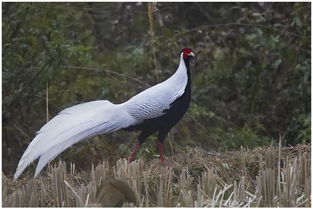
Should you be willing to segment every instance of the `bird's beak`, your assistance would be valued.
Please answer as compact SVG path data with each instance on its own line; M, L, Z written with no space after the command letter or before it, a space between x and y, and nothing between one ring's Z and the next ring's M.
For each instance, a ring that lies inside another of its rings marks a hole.
M187 55L190 56L195 57L194 53L192 52L191 52Z

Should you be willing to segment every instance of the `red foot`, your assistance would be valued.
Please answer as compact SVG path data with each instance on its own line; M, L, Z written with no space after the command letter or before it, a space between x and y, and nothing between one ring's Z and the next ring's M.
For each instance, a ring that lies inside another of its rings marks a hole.
M141 144L137 143L136 144L132 149L131 155L128 157L128 163L129 163L135 160L135 156L138 150L139 150L140 145Z
M157 143L159 144L157 145L160 153L160 163L165 166L171 166L171 163L166 161L165 162L164 155L164 145L158 141Z
M136 158L131 156L129 156L127 160L129 164L130 163L133 162Z

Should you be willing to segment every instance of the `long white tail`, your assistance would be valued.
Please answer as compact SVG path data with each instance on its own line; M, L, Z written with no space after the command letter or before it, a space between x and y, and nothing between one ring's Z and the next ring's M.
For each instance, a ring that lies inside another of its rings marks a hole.
M135 123L135 119L128 114L127 111L124 111L123 104L116 105L106 100L98 100L77 105L67 108L62 111L55 117L41 128L37 133L36 137L31 142L20 160L14 176L14 180L18 178L29 164L40 157L38 164L36 168L35 176L37 176L47 163L52 160L63 151L75 143L92 136L99 135L97 134L110 132L127 127Z

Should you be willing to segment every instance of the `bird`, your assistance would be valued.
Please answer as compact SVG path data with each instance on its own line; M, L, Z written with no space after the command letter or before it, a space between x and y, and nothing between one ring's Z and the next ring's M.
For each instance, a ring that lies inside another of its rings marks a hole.
M164 165L170 165L165 161L164 154L164 142L168 133L180 120L188 109L191 98L191 87L190 60L195 56L191 48L185 48L181 50L178 67L175 73L165 80L137 94L124 103L114 104L107 100L97 100L79 104L66 108L49 121L37 132L35 137L30 143L20 159L14 175L14 179L18 178L28 166L30 163L39 158L34 177L37 177L46 164L51 161L67 148L80 141L100 134L113 132L121 129L127 131L140 131L137 142L131 150L131 154L128 158L128 162L133 161L140 147L150 135L158 131L157 145L160 155L160 163Z
M125 202L132 203L136 204L137 202L134 192L126 182L113 178L115 177L109 176L104 179L96 188L96 195L95 199L97 204L100 204L101 207L121 207Z

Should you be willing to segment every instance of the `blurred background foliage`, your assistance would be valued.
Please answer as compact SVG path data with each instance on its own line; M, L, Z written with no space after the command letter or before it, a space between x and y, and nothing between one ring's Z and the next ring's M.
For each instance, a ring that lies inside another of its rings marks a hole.
M261 146L276 142L281 135L285 145L301 143L310 143L311 131L311 70L311 3L163 3L151 4L148 16L148 3L45 3L2 3L2 10L2 138L3 172L11 174L14 170L19 159L36 132L45 122L67 106L98 99L107 99L115 103L123 102L142 90L170 76L176 69L180 50L185 47L192 47L197 57L191 64L192 70L192 102L189 110L183 119L171 132L166 141L167 153L182 151L188 146L200 145L208 150L228 150L243 147ZM98 136L80 143L69 149L61 155L63 159L78 163L81 168L89 168L91 162L127 156L130 148L136 140L137 133L119 132ZM153 135L140 152L141 157L150 158L156 154Z

